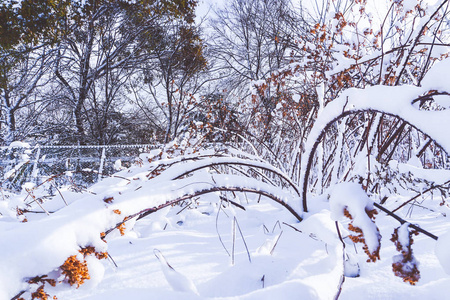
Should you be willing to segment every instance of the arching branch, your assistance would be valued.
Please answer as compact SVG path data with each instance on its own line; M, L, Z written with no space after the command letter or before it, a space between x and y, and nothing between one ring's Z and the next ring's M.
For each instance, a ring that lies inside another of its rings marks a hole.
M289 211L299 222L303 220L301 216L288 204L282 199L278 196L272 193L265 191L259 190L254 188L234 187L217 186L213 186L213 187L200 190L195 192L189 193L184 195L168 201L158 206L144 209L134 214L127 216L124 221L117 223L116 226L106 231L102 238L103 239L110 233L129 220L137 217L137 220L141 219L166 207L174 205L188 199L210 193L219 192L244 192L257 194L268 198L281 205Z
M404 123L402 124L408 125L420 131L417 127L395 114L375 109L357 109L351 110L344 111L336 117L330 121L322 128L309 152L305 153L307 157L306 165L302 180L302 191L301 195L303 208L304 212L307 212L307 195L308 181L314 161L314 157L318 147L328 131L334 123L343 118L350 115L355 114L366 112L375 113L383 113L383 114L401 119ZM438 142L434 141L436 145L440 147L445 150ZM428 134L424 132L424 134Z
M300 198L300 192L297 186L285 175L280 172L277 171L272 168L267 167L253 163L239 162L231 160L230 161L218 162L208 163L204 165L191 169L181 174L174 178L174 179L178 179L186 175L205 168L217 166L222 165L236 165L243 166L260 169L270 172L275 174L287 182L295 191Z

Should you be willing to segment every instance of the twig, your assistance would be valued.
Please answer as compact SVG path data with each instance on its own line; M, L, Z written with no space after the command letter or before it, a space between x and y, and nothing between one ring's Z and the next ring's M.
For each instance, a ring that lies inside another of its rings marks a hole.
M272 255L275 249L275 247L276 247L283 232L284 231L281 231L276 240L273 247L272 248L270 252L271 256Z
M30 191L30 190L25 188L26 192L30 195L30 197L34 199L35 201L48 216L51 214L41 205L41 204L39 200L40 199L36 199L36 196L33 195Z
M291 225L284 222L281 224L283 224L293 229L298 232L303 233L302 231L298 229Z
M179 211L175 214L177 215L180 214L180 213L189 207L190 207L191 203L188 204Z
M233 205L245 211L246 210L244 206L243 206L238 203L231 200L226 197L222 196L219 196L220 199L224 201L228 202Z
M221 237L218 227L218 221L219 215L222 205L222 199L219 205L218 211L216 215L215 225L216 231L217 234L220 242L223 247L229 256L231 256L230 252L229 252L224 243Z
M15 300L19 299L19 297L27 291L24 290L20 292L18 294L12 298L11 299L11 300Z
M67 201L66 201L58 187L57 188L56 184L53 185L58 192L66 206L68 206L68 205Z
M249 204L249 203L246 193L245 192L243 193L246 199L247 204Z
M410 223L400 217L394 213L385 208L379 204L375 202L373 203L375 207L381 210L401 223L401 224L408 223ZM418 226L413 224L409 224L409 227L411 227L416 230L426 235L435 240L438 240L438 237L431 233L425 230Z
M232 261L232 265L234 265L235 248L236 236L236 218L234 218L232 225L232 252L231 257Z
M108 256L109 258L112 262L117 269L118 267L118 266L110 254L108 252Z
M22 209L22 212L25 213L30 213L41 214L46 212L43 211L34 211L26 209ZM51 214L55 213L57 211L47 211Z
M243 242L246 249L247 254L248 256L249 262L251 262L251 258L249 250L247 245L243 234L236 217L234 217L234 221L237 226L238 229L241 236Z
M279 228L281 229L280 221L278 219L277 221L274 225L272 230L272 234L274 232L277 224L278 224Z
M338 290L334 298L334 300L337 300L339 297L342 291L342 287L345 281L345 247L346 247L345 243L342 238L342 236L340 232L339 226L337 221L335 221L336 231L337 229L338 236L343 246L343 273L341 276L340 281L338 285Z
M419 193L415 196L402 204L398 207L395 209L391 211L394 212L395 212L406 205L407 204L411 202L421 196L425 193L426 193L436 188L439 188L444 186L445 185L450 183L450 180L447 181L442 184L433 186L432 186L424 191L420 193Z

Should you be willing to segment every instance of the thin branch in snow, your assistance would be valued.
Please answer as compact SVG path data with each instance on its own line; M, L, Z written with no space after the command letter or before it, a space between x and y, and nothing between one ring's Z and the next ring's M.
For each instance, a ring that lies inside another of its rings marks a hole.
M372 204L377 208L381 210L401 223L402 224L407 223L409 223L397 215L393 212L387 209L379 204L375 202ZM435 235L418 226L413 224L409 224L409 227L411 227L417 231L422 233L426 235L435 240L438 240L438 237Z
M219 196L220 199L229 203L245 211L246 210L245 207L240 204L235 202L231 200L226 197L222 196Z
M191 207L189 206L193 203L192 202L184 206L181 210L176 213L176 215L178 215L182 212L189 207Z
M274 244L270 252L271 255L273 255L273 253L280 239L283 232L282 230L279 235L278 235Z
M341 233L339 227L338 221L335 221L336 230L338 234L338 236L343 246L343 273L340 278L340 280L338 286L338 290L334 298L334 300L338 300L340 295L342 291L342 287L345 281L345 259L346 261L345 252L345 248L346 246L344 241L343 241Z
M270 232L266 226L267 225L263 224L263 230L264 234L270 234Z
M57 184L53 184L53 185L58 192L66 206L68 206L68 204L64 197L63 196L60 190L56 185Z
M281 229L281 225L279 220L277 220L277 221L274 225L272 231L273 234L277 225L278 225L279 229Z
M242 231L236 217L234 217L233 224L234 229L233 232L235 232L235 228L237 228L238 229L245 247L248 256L249 262L251 262L251 258L249 250ZM233 252L234 250L234 242L233 244ZM234 263L234 258L233 260L233 265Z
M112 263L113 263L116 268L118 268L118 266L115 261L109 253L108 252L108 257Z
M216 213L215 226L216 232L218 236L220 242L223 247L229 256L231 256L230 252L229 252L224 243L220 234L220 232L218 226L218 222L219 214L222 208L222 199L219 204L217 214Z
M302 231L298 229L291 225L284 222L282 224L287 226L293 229L298 232L303 233Z
M45 213L49 216L50 214L42 205L40 202L40 199L37 199L32 192L32 191L26 188L25 189L28 194L34 201L34 202L38 204Z
M406 201L399 206L393 210L392 209L392 213L396 212L397 211L401 208L410 203L416 199L421 196L425 193L429 192L437 188L440 188L450 183L450 179L442 184L438 185L434 185L422 192L417 194L417 195Z
M234 265L235 250L236 236L236 218L234 218L232 224L232 244L231 261L232 265Z

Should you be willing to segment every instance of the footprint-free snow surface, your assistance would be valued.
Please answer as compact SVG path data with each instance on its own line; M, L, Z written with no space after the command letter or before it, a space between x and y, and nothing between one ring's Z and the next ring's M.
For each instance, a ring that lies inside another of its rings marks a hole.
M450 279L439 262L435 253L436 241L422 234L414 237L413 251L419 267L421 277L414 287L392 273L393 256L399 255L390 239L394 229L401 224L380 212L375 219L381 235L380 261L368 263L366 255L360 245L354 245L348 237L347 225L349 220L335 214L330 203L336 197L352 197L354 185L340 187L330 200L327 194L309 199L309 213L301 213L300 199L292 189L278 188L264 180L254 180L239 173L221 174L217 167L207 167L175 180L178 176L205 164L200 157L213 161L213 153L199 153L183 159L176 158L147 163L147 156L142 157L144 162L103 180L86 191L62 189L50 199L29 209L41 213L26 213L27 222L19 222L25 216L16 217L9 208L23 205L26 194L16 195L0 202L2 209L0 224L0 299L10 299L19 294L23 297L30 297L43 285L28 282L30 278L44 275L55 280L56 286L44 283L44 292L61 300L144 299L334 299L339 295L339 299L443 299L450 294ZM437 235L445 234L448 220L438 201L423 199L427 204L428 209L406 207L397 214ZM181 201L158 210L138 220L136 214L186 194L204 190L210 185L228 187L250 186L252 192L233 192L215 191ZM73 254L86 262L90 278L80 285L70 285L60 266ZM82 257L78 250L92 245L99 252L107 251L110 258L99 260L93 256ZM301 222L282 205L272 199L279 199L299 212L303 218ZM223 155L214 162L228 161L242 167L242 159ZM385 207L394 208L405 199L399 196L390 198ZM108 231L127 216L136 216L119 229ZM263 162L253 161L254 166L264 166ZM34 189L35 197L39 196L39 189ZM103 241L101 232L108 232ZM434 207L439 208L440 212L429 210ZM437 249L445 249L445 244Z

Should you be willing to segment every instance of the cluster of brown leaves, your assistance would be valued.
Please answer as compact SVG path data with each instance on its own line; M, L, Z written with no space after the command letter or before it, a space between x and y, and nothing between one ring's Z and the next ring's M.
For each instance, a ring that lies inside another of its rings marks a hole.
M108 257L108 253L106 252L97 252L94 246L88 246L78 251L85 257L92 254L98 259L105 259Z
M353 220L352 216L346 208L344 208L344 214L347 218L351 220L351 221L348 225L348 229L352 232L356 233L352 235L349 235L349 238L355 243L362 243L364 252L366 253L368 257L367 262L375 262L380 259L380 253L379 255L380 248L380 244L377 246L379 247L372 252L371 253L366 243L364 236L364 234L361 228L357 227L352 224ZM375 215L378 213L376 209L370 210L366 209L366 213L368 216L372 221L375 219ZM377 230L378 232L378 227Z
M416 231L409 231L409 241L406 246L402 244L399 239L398 231L397 227L392 235L391 241L394 242L397 251L401 252L400 259L395 259L392 265L393 271L395 275L403 279L404 282L408 282L412 285L419 281L420 277L420 272L418 268L417 263L413 255L413 252L411 246L414 242L412 236L412 235L416 235L419 233Z
M85 282L83 281L90 279L89 271L85 260L81 261L78 259L76 255L73 255L67 258L67 259L61 267L62 273L65 277L70 285L77 284L77 288ZM97 252L93 246L89 246L84 248L78 251L83 255L84 258L89 255L93 254L98 259L104 259L108 256L107 252Z
M24 223L28 222L27 218L24 215L24 213L27 211L22 209L21 210L18 206L16 209L16 214L20 219L22 215L23 217L24 218L20 221L23 223Z
M105 203L110 204L113 202L114 198L115 197L105 197L103 200Z
M125 228L125 223L129 218L130 217L125 217L121 223L117 226L117 228L119 231L122 237L125 233L126 227Z
M41 283L43 284L47 283L54 287L56 285L56 281L53 279L47 278L47 275L43 275L41 276L37 276L28 280L28 283L33 284L37 284Z
M336 29L337 33L342 33L344 29L347 25L348 24L342 12L337 12L335 15L334 20L335 18L338 22L337 26L336 24Z
M35 299L48 300L50 295L45 292L44 289L44 285L41 285L35 292L31 293L31 299ZM56 300L59 299L55 296L53 296L52 299ZM17 300L25 300L24 298L20 297L21 298L17 298Z
M47 300L49 295L44 291L44 285L41 285L36 291L31 294L32 299L36 299Z
M80 261L75 254L68 258L60 268L65 277L70 285L77 284L77 288L78 287L83 284L85 280L90 279L90 277L86 261Z
M154 169L148 174L147 173L147 177L149 180L154 178L160 175L165 169L161 164L160 166L159 166Z
M31 294L32 299L35 299L48 300L49 294L47 294L44 290L44 285L41 285L36 291ZM55 300L58 298L55 296L54 296L51 298Z
M44 288L47 283L54 287L55 285L56 287L56 280L48 278L47 279L47 275L43 275L41 276L37 276L30 279L28 281L29 284L41 284L35 291L31 293L31 299L35 299L48 300L50 295L45 292ZM18 300L25 300L22 297L17 299ZM53 295L53 299L57 299L57 297Z

